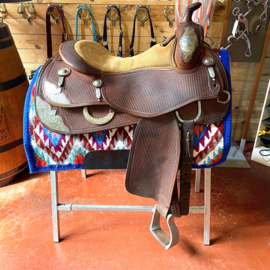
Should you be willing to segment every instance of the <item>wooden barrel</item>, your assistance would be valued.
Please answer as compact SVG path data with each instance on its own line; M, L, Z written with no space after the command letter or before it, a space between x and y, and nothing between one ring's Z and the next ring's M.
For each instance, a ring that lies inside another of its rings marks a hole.
M21 176L28 171L28 165L23 145L23 110L26 93L29 85L23 65L7 24L3 23L0 23L0 188L15 179Z

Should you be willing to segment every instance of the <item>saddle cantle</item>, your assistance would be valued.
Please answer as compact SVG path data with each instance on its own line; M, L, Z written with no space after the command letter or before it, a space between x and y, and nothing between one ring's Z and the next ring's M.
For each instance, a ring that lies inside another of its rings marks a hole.
M35 94L35 105L38 118L45 127L53 132L65 134L81 134L119 127L138 123L134 137L128 163L126 179L126 189L133 194L154 199L156 203L156 210L154 214L151 231L155 238L167 249L178 243L179 235L172 218L189 214L190 183L192 163L193 139L194 124L211 124L222 120L229 108L230 96L227 75L219 56L203 42L204 31L202 26L192 22L192 12L200 7L200 2L187 6L183 21L179 25L176 35L164 43L156 45L140 55L133 57L121 58L113 56L101 45L92 41L67 41L60 46L59 55L52 58L43 66L38 79ZM160 213L166 218L172 235L170 239L160 228L159 223ZM180 190L177 186L176 175L180 167ZM178 121L183 126L180 130Z

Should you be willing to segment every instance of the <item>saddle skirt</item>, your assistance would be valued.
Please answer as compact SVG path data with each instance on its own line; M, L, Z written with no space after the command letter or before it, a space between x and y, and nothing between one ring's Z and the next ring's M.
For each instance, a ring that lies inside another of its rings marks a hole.
M191 21L193 11L200 7L200 2L188 6L183 20L180 24L176 34L163 44L156 45L140 55L134 57L120 58L113 56L101 45L92 41L66 41L60 46L59 55L48 60L41 70L37 83L35 95L35 103L37 116L44 127L56 133L69 134L81 134L114 128L138 123L134 137L128 163L126 179L126 189L132 194L155 199L157 211L167 219L167 225L172 224L171 216L179 217L189 213L189 202L193 141L193 130L194 124L211 124L222 120L229 108L230 96L227 75L219 56L203 42L204 31L202 26ZM156 228L152 233L162 244L166 248L173 246L177 241L172 241L164 236L164 232ZM177 185L176 176L180 168L180 190ZM179 130L179 121L183 126ZM176 231L174 224L172 231Z

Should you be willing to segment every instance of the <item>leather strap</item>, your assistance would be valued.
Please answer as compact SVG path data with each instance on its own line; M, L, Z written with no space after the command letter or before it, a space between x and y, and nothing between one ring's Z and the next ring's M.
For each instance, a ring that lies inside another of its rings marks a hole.
M95 29L92 15L91 10L85 5L81 5L78 9L76 13L76 41L78 38L78 15L82 8L85 8L88 12L91 18L92 27L93 37L93 41L97 42L98 40L98 36Z
M47 59L51 58L52 56L52 43L51 28L50 15L47 13L53 11L53 9L56 9L59 13L61 21L62 27L62 43L67 40L68 40L68 36L67 36L63 18L64 16L62 10L59 6L55 5L51 5L47 8L46 13L46 28L47 46Z
M135 37L135 33L136 21L137 15L139 11L138 9L136 13L135 13L133 25L132 38L131 43L129 47L129 54L131 57L134 56L134 49L133 49ZM149 10L147 9L145 9L145 13L146 11L148 14L150 25L151 38L150 43L150 48L155 45L156 45L156 39L155 37L152 23Z
M190 212L189 211L190 191L191 185L192 159L193 161L193 148L194 126L194 122L193 120L189 121L184 120L183 122L182 143L182 149L180 163L180 192L179 199L180 215L186 215Z
M106 11L104 20L103 35L103 39L102 44L108 51L109 49L107 38L107 15L110 11L112 8L117 10L117 12L119 16L119 30L120 28L119 42L117 56L123 57L122 43L123 35L123 31L121 25L121 13L120 9L116 6L112 6Z

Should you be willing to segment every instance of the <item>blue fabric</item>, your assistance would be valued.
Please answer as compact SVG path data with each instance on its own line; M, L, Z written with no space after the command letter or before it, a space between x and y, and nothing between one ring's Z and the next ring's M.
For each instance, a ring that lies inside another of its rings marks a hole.
M30 128L29 130L30 125L29 116L31 96L32 90L36 82L41 66L37 70L29 87L26 98L25 103L24 109L23 130L23 137L25 150L29 165L30 173L42 172L49 171L55 171L73 169L81 169L83 164L54 165L46 167L37 167L36 165L37 161L36 161L34 149L32 148L31 141ZM223 118L224 128L224 145L223 154L220 162L216 163L212 165L201 165L193 164L192 168L196 168L200 169L213 167L222 163L225 162L230 149L231 143L231 137L232 115L232 100L230 100L230 104L229 109L227 115ZM229 81L229 91L232 95L231 87L230 66L230 60L229 55L227 50L221 50L220 53L222 61L226 70Z
M93 35L94 33L93 40L93 41L97 42L98 40L96 31L94 25L92 14L89 8L90 7L88 7L85 5L81 5L80 8L78 8L76 15L76 41L78 38L77 39L78 33L77 35L78 31L78 13L82 10L80 9L85 8L88 12L91 18L92 27Z
M23 121L23 140L25 152L28 160L28 162L30 173L33 173L41 171L43 171L36 167L36 160L34 151L31 144L30 125L29 114L30 110L30 106L31 96L32 90L36 82L39 72L42 67L41 65L36 71L32 80L30 84L27 92L24 106Z
M218 165L226 161L231 145L231 140L232 120L232 98L230 99L230 104L228 112L224 118L223 120L224 124L224 146L223 153L222 157L220 161L214 164L206 165L201 165L193 164L192 167L193 168L201 169L206 168L210 168ZM229 54L227 50L220 50L220 56L226 71L228 77L229 85L229 91L232 97L231 78L230 71L230 58Z

